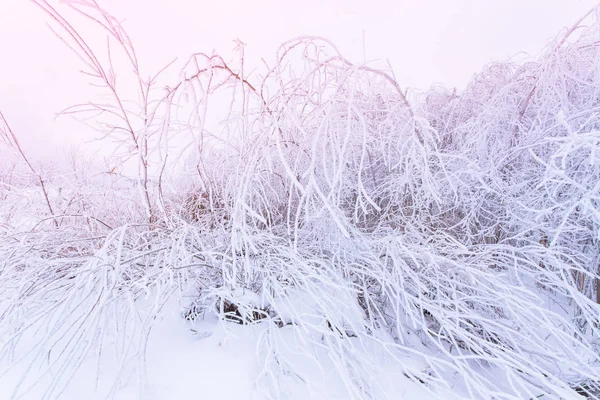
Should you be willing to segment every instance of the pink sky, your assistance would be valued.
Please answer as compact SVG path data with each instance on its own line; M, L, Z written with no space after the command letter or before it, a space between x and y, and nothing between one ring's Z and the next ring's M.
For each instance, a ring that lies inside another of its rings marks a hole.
M213 48L227 57L232 56L233 40L237 37L247 44L246 50L249 60L270 59L281 42L299 35L320 35L329 38L353 61L363 62L363 31L366 38L366 60L389 60L401 86L424 89L434 83L463 87L474 73L491 60L504 60L522 51L534 56L553 38L596 4L597 0L398 0L394 1L366 0L252 0L207 1L189 0L99 0L100 4L122 20L137 47L138 54L148 74L177 56L182 60L193 51L211 52ZM74 103L85 101L94 93L79 72L80 64L52 34L45 25L47 19L31 2L24 0L0 0L0 108L29 151L39 157L52 158L55 149L92 139L89 129L67 118L54 119L55 113ZM84 32L98 36L98 30L84 26Z

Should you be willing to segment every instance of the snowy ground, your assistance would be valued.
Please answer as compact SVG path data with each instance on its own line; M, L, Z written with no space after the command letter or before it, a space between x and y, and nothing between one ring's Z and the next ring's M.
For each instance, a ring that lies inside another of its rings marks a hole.
M47 354L36 362L28 351L39 345L37 341L46 334L48 339L55 337L39 327L31 336L23 338L14 348L13 364L5 361L1 366L0 385L0 400L19 399L35 400L53 398L68 400L113 398L117 400L145 399L149 400L188 399L253 400L266 399L317 400L354 398L347 381L352 378L339 371L345 357L363 358L366 370L373 370L366 385L373 398L420 400L439 398L448 399L473 398L461 383L460 374L437 371L449 385L445 389L429 390L428 386L408 378L406 374L428 371L428 358L437 355L425 346L418 332L405 331L404 352L397 352L394 361L380 344L393 341L385 331L373 334L382 341L366 343L351 335L341 338L322 324L323 330L303 328L292 323L282 326L269 318L246 326L218 318L217 313L206 312L191 321L184 318L186 310L172 295L164 304L157 304L150 299L135 302L140 318L153 315L158 306L161 311L147 336L134 332L128 335L107 334L99 351L93 350L81 360L71 360L63 371L60 363L51 363L61 357L66 360L71 356L60 343L50 340L45 347ZM279 316L288 321L301 317L319 326L317 306L305 293L291 292L286 306L280 306ZM502 395L518 397L509 379L505 379L493 365L472 365L474 371L504 387ZM125 358L121 357L128 345L136 348L137 356ZM563 307L550 299L543 307L559 310ZM260 300L255 296L241 295L249 303ZM335 344L344 348L336 351ZM123 340L124 335L132 341Z
M78 370L70 377L70 371L61 371L62 378L54 378L59 371L47 370L42 363L32 366L25 381L20 381L28 366L28 357L17 367L10 367L7 362L2 365L4 374L0 379L0 400L13 399L15 386L21 387L16 398L37 400L49 395L48 388L55 388L54 396L63 389L63 383L69 382L58 398L67 400L100 399L113 391L115 400L150 399L176 399L181 400L202 398L228 400L267 399L269 394L277 398L326 400L352 398L344 386L343 378L337 374L333 359L325 346L318 347L319 340L306 342L307 334L292 324L279 328L269 321L245 326L227 321L221 321L214 315L206 315L191 323L183 319L178 305L171 300L163 309L164 317L156 321L148 337L145 355L125 367L119 364L119 346L104 345L99 361L95 353L83 360ZM422 399L435 398L424 386L408 379L398 367L385 368L386 357L381 354L382 369L372 376L372 384L387 393L388 398L407 399ZM407 355L405 368L420 368L419 361ZM117 386L113 387L117 373L121 369L130 373ZM26 338L18 347L15 358L25 354L28 347ZM276 361L266 356L270 348L276 348L281 359ZM144 366L145 379L133 371L140 365ZM273 377L281 387L264 386ZM282 364L274 368L267 363L274 361ZM351 342L357 338L345 338ZM280 376L266 376L275 373Z

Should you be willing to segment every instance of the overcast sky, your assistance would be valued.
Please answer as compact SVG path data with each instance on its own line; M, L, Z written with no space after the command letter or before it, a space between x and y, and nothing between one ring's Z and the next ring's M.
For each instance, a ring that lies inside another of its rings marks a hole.
M363 61L363 36L367 60L389 60L401 86L425 89L433 83L462 87L486 63L515 56L522 60L523 52L535 57L549 41L596 4L596 0L341 0L98 0L102 6L123 21L135 44L144 70L150 73L177 56L183 59L194 51L210 52L215 49L227 58L232 55L233 40L238 38L247 44L246 53L252 59L271 58L281 42L299 35L320 35L331 39L349 59L359 62ZM28 149L37 156L51 157L54 149L92 139L88 129L67 118L54 119L54 114L68 106L86 100L91 93L85 78L78 73L81 65L46 27L47 17L28 0L0 0L0 108ZM101 32L86 26L85 33L96 36Z

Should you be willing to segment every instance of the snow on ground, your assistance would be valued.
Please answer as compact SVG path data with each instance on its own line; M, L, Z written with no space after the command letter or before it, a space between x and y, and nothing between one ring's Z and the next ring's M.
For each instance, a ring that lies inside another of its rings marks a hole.
M118 346L103 346L99 363L95 354L88 355L58 398L67 400L102 399L114 389L115 400L147 399L180 400L204 398L225 400L266 399L269 395L293 400L310 399L318 400L351 398L335 368L335 356L331 356L325 346L318 346L318 341L306 341L309 336L298 327L289 324L280 328L268 321L246 326L218 319L215 315L207 315L193 322L183 320L180 307L171 300L163 309L163 317L155 322L148 337L145 356L120 370ZM387 393L388 398L407 399L422 399L435 398L423 386L408 379L397 366L386 367L386 354L380 354L381 364L372 378L372 387ZM45 398L49 386L62 387L66 378L55 379L51 373L39 378L44 366L38 364L29 370L28 376L21 384L21 389L27 388L26 392L19 391L18 399L36 400ZM5 362L1 367L4 373L0 379L0 400L9 400L29 365L24 361L14 368ZM28 350L27 339L17 347L16 360ZM129 371L123 375L128 377L113 388L114 380L119 371ZM420 368L419 362L407 355L406 368ZM144 366L143 378L133 371L138 362ZM274 358L268 356L275 348L278 356ZM279 376L269 376L279 370ZM276 367L268 363L281 363ZM358 340L353 337L344 340Z

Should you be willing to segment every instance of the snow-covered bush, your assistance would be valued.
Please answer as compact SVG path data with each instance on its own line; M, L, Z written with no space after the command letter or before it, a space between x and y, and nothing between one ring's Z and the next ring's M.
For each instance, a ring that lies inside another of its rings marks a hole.
M391 368L443 398L517 399L547 396L574 398L577 392L598 396L600 369L600 131L598 89L600 85L600 26L597 22L557 42L539 59L520 66L500 62L487 67L461 93L436 87L411 101L389 73L347 61L329 41L307 36L284 43L263 74L245 75L243 53L233 62L198 52L181 69L181 80L161 92L156 79L143 80L133 46L119 23L91 1L65 2L86 17L99 23L129 62L139 83L139 109L126 108L110 60L102 61L61 14L44 1L36 1L51 17L66 40L112 97L113 105L89 103L86 109L117 120L103 140L127 142L140 173L133 180L81 166L44 178L45 188L37 187L34 179L26 189L42 195L32 207L51 207L26 216L32 221L24 230L15 207L0 207L0 337L3 357L19 354L19 341L35 344L19 361L55 377L46 398L60 397L63 379L92 354L101 359L105 346L119 347L121 379L133 368L143 380L145 345L154 320L169 310L162 308L169 298L178 298L189 321L210 313L221 316L222 324L264 325L258 345L257 386L272 398L286 398L289 381L311 384L286 347L313 354L322 350L318 363L329 366L343 382L347 398L394 398L374 377ZM211 127L209 100L230 96L225 123ZM176 163L169 162L170 140L176 138L188 146ZM1 168L0 200L9 197L12 174Z

